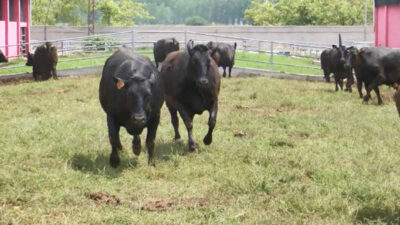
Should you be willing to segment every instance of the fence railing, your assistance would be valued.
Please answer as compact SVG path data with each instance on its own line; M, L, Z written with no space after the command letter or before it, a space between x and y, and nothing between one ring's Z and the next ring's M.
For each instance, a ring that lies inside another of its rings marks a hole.
M240 52L264 54L266 56L265 60L259 60L237 57L234 59L240 62L244 62L256 64L266 64L270 70L274 70L275 66L282 66L315 70L320 70L320 66L301 65L293 62L285 63L274 59L277 57L308 58L317 62L322 51L331 46L324 44L318 44L294 42L285 42L255 39L215 34L184 31L136 31L135 30L122 32L96 35L72 38L53 40L47 40L53 43L57 48L60 56L66 56L60 58L59 63L92 59L106 58L110 55L112 51L119 47L124 46L130 47L134 51L146 54L151 54L153 45L157 40L164 38L175 37L183 48L190 39L198 43L205 43L212 41L231 43L237 43L237 50ZM11 65L0 66L0 74L3 70L24 67L24 63L23 64ZM47 41L31 41L29 44L32 52L40 45ZM368 46L369 43L346 42L347 45ZM21 45L7 45L10 47L16 47L21 48ZM25 57L25 53L15 57ZM89 56L79 57L83 54L89 54ZM7 46L0 46L1 49Z

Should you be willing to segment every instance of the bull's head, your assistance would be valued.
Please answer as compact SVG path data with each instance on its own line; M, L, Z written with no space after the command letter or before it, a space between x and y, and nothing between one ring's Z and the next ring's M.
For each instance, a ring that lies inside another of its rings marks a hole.
M332 45L334 46L332 47L338 51L338 54L339 64L344 65L342 66L346 69L351 69L351 65L347 60L346 62L346 57L348 57L348 51L344 45L343 46L342 41L341 34L339 34L339 47L335 46L337 45Z
M346 49L345 60L345 68L350 66L351 67L355 67L359 62L358 58L359 56L359 50L355 47L352 46Z
M187 45L187 51L189 55L190 59L189 60L189 70L195 81L198 86L202 88L208 88L211 82L211 79L209 75L210 65L212 63L211 54L213 54L209 49L207 46L201 44L194 46L193 47L194 44L192 40L190 40Z
M152 85L156 82L157 72L153 71L147 71L147 73L139 69L135 69L131 61L125 61L117 70L113 78L116 86L119 91L123 91L128 101L124 103L129 113L130 119L136 130L141 132L147 123L148 115L150 115L151 111L152 89Z

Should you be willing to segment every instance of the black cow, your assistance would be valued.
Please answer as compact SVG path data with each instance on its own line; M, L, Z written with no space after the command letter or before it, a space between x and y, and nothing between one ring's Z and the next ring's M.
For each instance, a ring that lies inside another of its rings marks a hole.
M51 77L58 80L56 68L58 60L57 48L49 42L46 43L36 48L35 54L27 53L27 61L26 66L33 66L33 77L36 81L40 81L47 80Z
M226 43L220 42L208 42L207 47L213 51L212 57L216 62L218 66L219 67L223 67L224 72L223 73L223 77L227 76L226 75L226 67L228 67L229 71L229 77L231 77L231 72L234 65L235 52L236 50L237 44L231 45Z
M178 111L184 122L188 132L188 143L190 151L197 151L197 146L193 139L192 128L192 122L195 114L202 114L206 109L209 113L209 118L208 123L209 127L208 132L203 141L208 146L212 141L212 133L215 126L218 108L218 96L220 88L220 75L217 66L211 56L211 51L204 45L199 44L193 47L193 41L189 41L187 45L186 51L181 51L170 53L165 60L161 69L161 77L166 95L166 103L171 115L171 121L173 125L175 133L175 140L179 140L181 137L179 133L179 120L177 114Z
M0 63L7 62L8 62L8 58L5 56L1 50L0 48Z
M131 53L130 49L119 49L111 56L107 60L104 66L99 88L99 96L101 105L107 115L107 123L110 143L112 147L112 151L110 157L110 165L114 167L118 166L120 162L118 152L122 147L119 136L119 131L121 126L125 127L128 133L134 136L132 143L132 149L135 155L139 155L141 150L141 144L140 135L145 127L147 127L146 145L148 149L148 163L154 165L153 159L154 155L154 142L160 118L160 112L164 99L162 87L159 76L158 71L147 57Z
M377 96L379 106L383 103L378 86L378 85L371 86L373 82L378 76L378 75L382 69L381 58L390 53L392 50L388 48L374 47L358 49L353 47L348 48L349 53L346 61L349 61L354 69L357 81L357 88L359 93L359 97L363 99L362 88L363 83L367 92L364 98L364 102L368 102L370 97L370 91L374 90Z
M159 63L163 62L165 59L168 53L179 50L179 42L174 38L171 38L167 39L162 39L154 43L153 54L154 52L154 58L156 65L157 69L159 64Z
M332 45L332 49L328 49L324 50L321 54L321 68L324 72L324 77L327 82L330 82L330 74L333 73L335 81L335 90L338 91L339 89L343 90L343 79L347 79L345 91L353 92L351 87L354 82L351 64L346 61L346 59L348 52L345 46L342 45L341 35L339 33L339 47Z

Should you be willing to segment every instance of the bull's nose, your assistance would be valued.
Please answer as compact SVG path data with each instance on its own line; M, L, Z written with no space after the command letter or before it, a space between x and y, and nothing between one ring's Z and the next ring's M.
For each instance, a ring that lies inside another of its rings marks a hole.
M135 123L139 125L141 125L145 124L146 120L146 117L144 115L137 114L136 116L135 114L132 118L132 119L134 122Z
M199 83L204 86L207 85L208 85L208 80L206 79L201 79L200 78Z

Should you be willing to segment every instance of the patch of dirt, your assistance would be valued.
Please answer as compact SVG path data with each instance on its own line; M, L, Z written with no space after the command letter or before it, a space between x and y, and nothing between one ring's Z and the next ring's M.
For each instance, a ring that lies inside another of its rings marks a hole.
M243 137L247 136L247 133L244 131L239 131L234 133L234 137Z
M92 193L88 195L89 198L97 202L102 203L110 204L114 204L116 205L120 203L120 199L114 196L115 195L110 195L109 193L105 192L95 192L97 193Z
M76 101L78 102L85 103L88 101L80 98L77 98Z
M310 137L310 134L306 132L296 131L292 132L291 131L290 135L295 138L298 139L306 139Z
M9 202L3 203L0 202L0 210L5 209L9 209L19 211L25 210L22 207L22 206L12 203Z
M251 107L247 106L239 105L235 105L235 108L238 109L248 109Z
M141 210L152 211L152 212L163 211L180 208L192 208L203 207L207 205L208 204L208 200L204 198L189 198L180 200L174 199L151 199L147 200L145 204L141 207Z
M393 92L385 91L381 91L381 96L384 103L386 103L393 102L394 100L393 95L394 97L394 93Z

